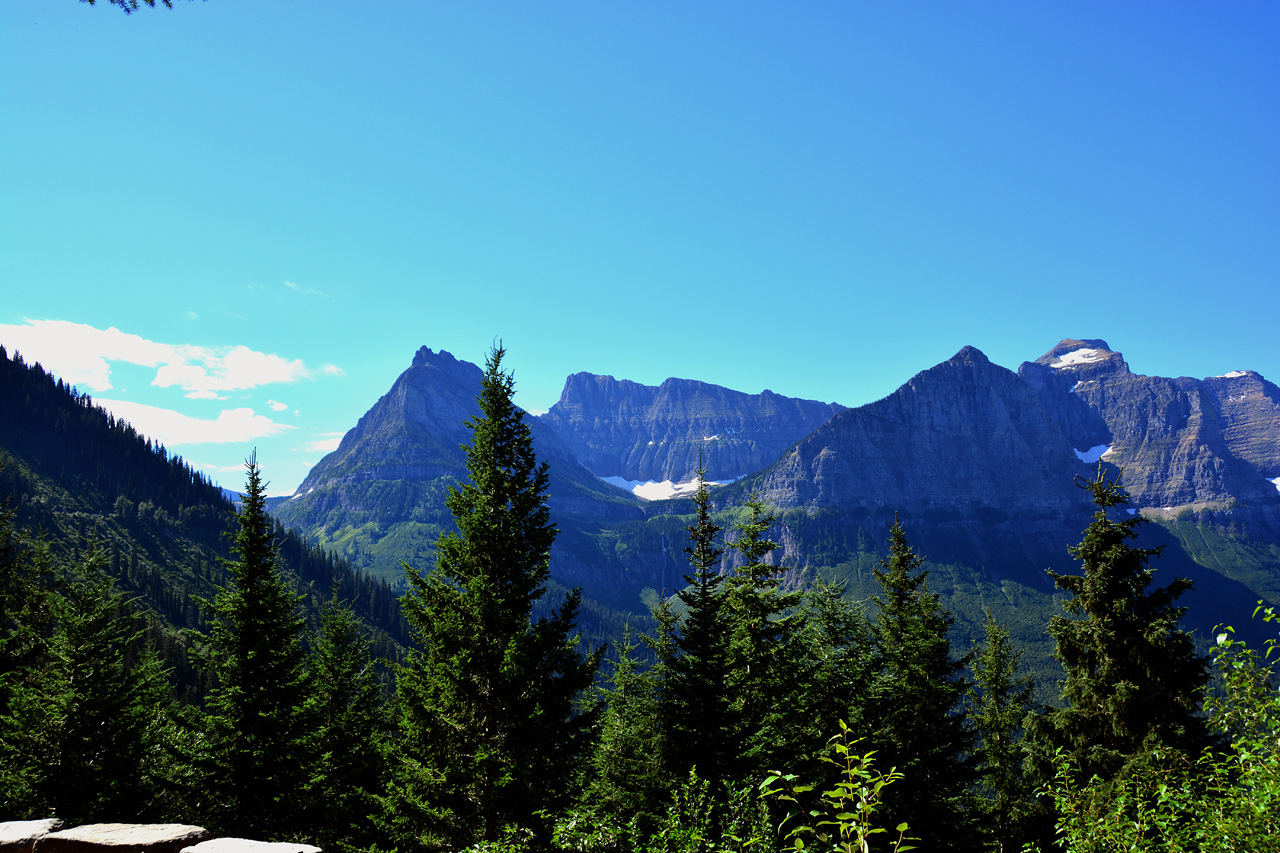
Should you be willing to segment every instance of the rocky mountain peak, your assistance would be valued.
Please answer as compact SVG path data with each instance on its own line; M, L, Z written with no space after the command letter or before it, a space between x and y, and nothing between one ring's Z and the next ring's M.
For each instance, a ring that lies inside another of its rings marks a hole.
M626 481L683 483L694 479L700 457L710 480L730 480L767 466L791 444L808 434L844 407L832 404L789 398L770 392L753 395L694 380L669 378L656 387L607 376L579 373L568 376L560 399L541 419L554 427L588 468L600 477L619 477Z
M1064 339L1048 352L1037 359L1034 363L1054 370L1077 374L1082 371L1091 374L1101 371L1108 373L1129 371L1128 366L1120 353L1111 350L1106 341L1099 339Z
M970 345L966 345L951 358L948 362L973 363L989 363L989 359L978 349Z

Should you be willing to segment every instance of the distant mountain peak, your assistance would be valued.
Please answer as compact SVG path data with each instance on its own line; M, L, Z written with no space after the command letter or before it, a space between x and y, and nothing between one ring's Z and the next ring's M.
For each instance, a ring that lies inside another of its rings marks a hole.
M949 361L953 362L972 363L989 363L989 360L982 351L971 345L966 345L953 356Z
M412 363L412 367L417 367L426 366L433 363L440 363L455 364L459 362L452 354L447 351L442 350L438 353L433 352L430 348L424 345L419 348L415 354Z

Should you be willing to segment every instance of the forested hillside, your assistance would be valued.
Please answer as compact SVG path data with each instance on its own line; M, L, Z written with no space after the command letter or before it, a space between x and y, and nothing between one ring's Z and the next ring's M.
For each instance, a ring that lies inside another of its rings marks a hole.
M218 488L186 462L94 405L93 401L15 353L11 356L0 347L0 494L15 515L15 524L45 544L56 564L74 566L96 549L101 552L108 575L151 616L151 629L162 644L162 655L181 687L203 693L208 686L188 657L182 630L205 628L207 614L199 599L210 599L228 577L221 561L229 557L235 510ZM312 623L335 588L369 627L376 654L397 660L409 635L390 585L355 572L347 565L277 524L276 533L282 561Z

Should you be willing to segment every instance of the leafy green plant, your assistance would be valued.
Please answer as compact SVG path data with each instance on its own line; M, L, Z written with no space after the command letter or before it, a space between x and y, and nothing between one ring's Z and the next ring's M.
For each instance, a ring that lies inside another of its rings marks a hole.
M904 777L895 768L882 773L874 769L874 751L862 753L855 749L862 739L853 737L847 724L840 720L841 732L829 739L827 753L820 760L839 768L840 776L835 785L819 794L816 805L805 812L804 803L812 800L807 794L816 790L818 786L798 784L795 774L772 774L761 784L762 796L793 805L778 829L788 845L782 849L793 851L829 851L833 853L871 853L873 836L889 833L886 829L875 825L874 817L880 807L884 789ZM888 849L896 853L904 853L915 848L905 843L908 824L904 822L896 826L897 837Z
M1280 657L1276 639L1268 640L1261 654L1236 638L1232 628L1219 628L1211 659L1219 675L1219 689L1204 700L1209 728L1230 740L1225 748L1204 750L1196 759L1157 743L1142 752L1116 778L1105 782L1096 776L1081 784L1076 762L1061 749L1055 754L1056 776L1046 788L1058 811L1057 846L1075 853L1110 851L1214 851L1242 853L1280 850L1280 695L1275 686L1274 658ZM1254 614L1262 613L1266 623L1280 619L1273 608L1263 608L1260 603Z

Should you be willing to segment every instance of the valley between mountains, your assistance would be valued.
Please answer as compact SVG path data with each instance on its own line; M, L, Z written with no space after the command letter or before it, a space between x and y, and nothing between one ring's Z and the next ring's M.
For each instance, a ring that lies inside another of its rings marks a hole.
M884 399L855 408L764 393L748 394L693 380L669 379L657 387L582 372L568 377L560 400L542 416L528 416L538 456L551 464L550 507L559 532L552 554L552 598L569 586L584 588L582 627L589 639L615 637L625 622L644 625L650 604L682 587L691 504L686 497L701 460L717 512L728 529L745 497L757 493L777 514L775 560L792 585L817 577L844 583L859 599L877 591L870 570L883 557L888 526L897 516L930 570L929 586L957 616L955 648L969 649L989 608L1028 649L1028 661L1038 672L1054 669L1043 625L1057 608L1047 571L1075 571L1068 549L1088 523L1093 509L1077 480L1103 469L1119 472L1132 500L1128 510L1149 521L1138 544L1163 547L1156 583L1183 575L1195 581L1185 621L1203 633L1224 622L1246 631L1256 601L1280 599L1280 388L1248 369L1202 380L1139 375L1105 341L1067 339L1015 371L994 364L973 346L917 374ZM290 497L273 499L270 509L283 523L394 587L403 584L403 564L429 570L436 540L453 523L444 502L449 487L465 477L466 419L476 414L481 369L423 346L409 366Z

